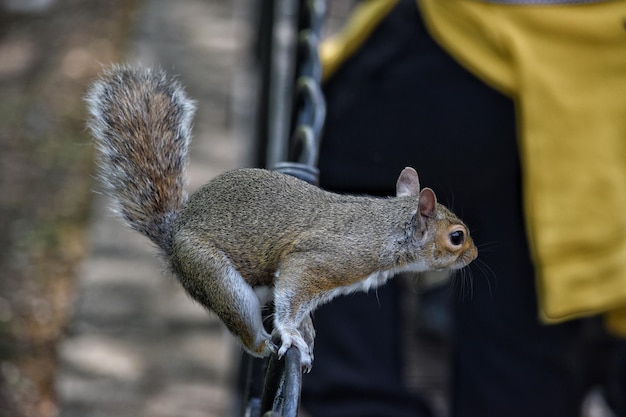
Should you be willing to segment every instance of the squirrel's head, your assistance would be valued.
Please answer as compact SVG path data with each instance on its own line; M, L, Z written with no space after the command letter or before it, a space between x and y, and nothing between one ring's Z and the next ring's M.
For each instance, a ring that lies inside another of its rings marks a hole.
M418 208L411 222L411 230L416 244L419 248L419 256L429 270L460 269L472 262L479 255L467 227L458 217L444 206L438 203L434 191L429 188L420 189L418 174L413 168L407 167L401 172L396 185L396 197L407 197L418 198Z

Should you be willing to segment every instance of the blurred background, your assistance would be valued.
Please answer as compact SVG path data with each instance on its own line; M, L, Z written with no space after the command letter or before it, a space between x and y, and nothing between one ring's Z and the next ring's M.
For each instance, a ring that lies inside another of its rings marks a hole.
M157 252L142 236L126 229L111 213L94 177L93 148L85 126L84 93L105 65L121 61L159 67L179 77L190 96L198 101L189 171L189 190L193 190L222 171L254 163L253 117L257 84L252 72L255 37L254 0L0 0L0 417L131 417L205 417L233 415L237 403L234 388L240 351L218 320L189 299L155 256ZM438 344L414 342L408 378L415 389L421 389L442 404L445 381L445 354ZM355 0L334 0L330 2L327 34L339 26Z
M105 65L121 61L159 67L179 77L191 97L198 100L189 172L190 191L224 170L253 163L252 133L255 85L251 70L254 37L254 0L0 0L0 417L149 416L204 417L230 415L235 401L232 393L240 351L218 321L184 295L175 280L165 273L153 247L139 235L129 231L112 215L94 177L93 149L85 125L84 93ZM342 0L331 6L342 17L352 1Z
M230 391L238 350L217 321L183 294L173 279L164 273L154 250L144 239L126 230L111 214L93 176L92 146L85 128L85 109L82 99L89 84L106 64L123 61L158 66L178 76L198 103L189 176L191 190L223 170L246 164L249 154L249 100L253 95L246 69L250 59L251 0L142 0L0 0L0 272L0 415L9 417L94 416L224 416L231 405Z

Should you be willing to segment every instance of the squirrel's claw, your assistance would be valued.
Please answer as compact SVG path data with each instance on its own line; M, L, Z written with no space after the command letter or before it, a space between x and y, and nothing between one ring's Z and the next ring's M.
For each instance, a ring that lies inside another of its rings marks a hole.
M309 348L309 345L301 336L297 330L292 332L281 332L280 336L281 344L277 354L279 358L283 357L291 346L295 346L300 351L301 365L304 372L309 373L312 368L313 355Z

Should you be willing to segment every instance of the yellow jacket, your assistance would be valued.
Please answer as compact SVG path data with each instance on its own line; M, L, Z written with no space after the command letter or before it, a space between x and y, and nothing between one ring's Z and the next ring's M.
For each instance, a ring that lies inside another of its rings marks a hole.
M498 90L514 98L517 108L527 233L536 270L540 315L544 322L555 322L592 314L607 313L609 330L626 336L626 30L624 24L626 1L608 1L588 4L543 6L490 4L474 0L417 0L430 32L461 64ZM322 45L321 52L326 77L353 51L397 1L391 0L371 0L364 3L343 32Z

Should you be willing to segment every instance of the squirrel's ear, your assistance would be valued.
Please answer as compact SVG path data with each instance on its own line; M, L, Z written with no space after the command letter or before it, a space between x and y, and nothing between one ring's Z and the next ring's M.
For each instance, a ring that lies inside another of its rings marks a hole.
M426 217L430 217L436 208L436 196L433 190L429 188L424 188L421 192L419 196L419 211L422 216Z
M397 181L396 188L396 197L414 196L418 196L420 193L420 188L418 175L414 168L409 167L405 167L402 171Z

